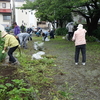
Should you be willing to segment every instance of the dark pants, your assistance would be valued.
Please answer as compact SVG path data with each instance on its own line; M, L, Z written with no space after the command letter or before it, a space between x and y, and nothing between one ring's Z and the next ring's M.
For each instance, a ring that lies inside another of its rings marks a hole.
M50 35L50 39L54 39L54 34L52 32Z
M10 48L8 52L9 57L9 61L13 63L17 61L16 60L13 56L13 52L19 47L17 46Z
M32 41L32 37L30 37L29 36L28 41Z
M85 45L80 45L76 46L75 51L75 62L78 62L79 60L79 54L81 49L82 57L82 62L86 62L86 45L84 44Z
M68 32L68 40L70 41L73 35L73 32Z
M44 36L44 42L47 37L47 35Z
M20 45L20 41L18 37L17 39Z
M30 31L29 35L30 35L28 39L28 41L32 41L32 35Z

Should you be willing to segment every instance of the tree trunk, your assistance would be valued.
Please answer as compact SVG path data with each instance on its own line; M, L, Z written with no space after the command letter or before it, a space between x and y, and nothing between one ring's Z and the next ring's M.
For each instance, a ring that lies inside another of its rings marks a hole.
M60 28L61 27L62 29L63 26L63 22L61 18L59 21Z
M99 18L98 16L93 16L95 17L91 18L91 21L87 20L87 34L90 36L95 36L97 34L94 34L94 30L96 30L98 26L98 22Z
M58 27L63 28L66 26L66 21L62 19L61 19L58 21L59 25Z

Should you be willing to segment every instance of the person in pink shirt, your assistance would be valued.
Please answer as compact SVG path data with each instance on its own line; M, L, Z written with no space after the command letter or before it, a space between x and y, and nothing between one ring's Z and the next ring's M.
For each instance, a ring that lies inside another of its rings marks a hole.
M72 38L72 41L75 41L75 65L78 65L79 59L79 54L81 50L82 56L82 65L85 65L86 63L86 41L85 36L87 31L84 29L83 30L83 25L81 24L79 24L76 31L75 30L74 34Z

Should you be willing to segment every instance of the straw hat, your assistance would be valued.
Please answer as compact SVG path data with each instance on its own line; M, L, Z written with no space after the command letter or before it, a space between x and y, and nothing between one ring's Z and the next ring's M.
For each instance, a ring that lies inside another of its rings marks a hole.
M78 29L83 29L83 25L81 24L79 24L77 28Z
M1 33L1 37L3 37L7 34L9 34L5 31L4 31L2 32Z

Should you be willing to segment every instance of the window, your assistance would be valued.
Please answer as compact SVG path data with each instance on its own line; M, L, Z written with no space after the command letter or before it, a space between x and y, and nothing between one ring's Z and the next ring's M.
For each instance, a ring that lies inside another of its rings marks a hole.
M2 3L2 8L6 8L6 3Z
M11 16L5 15L3 15L3 20L11 20Z

